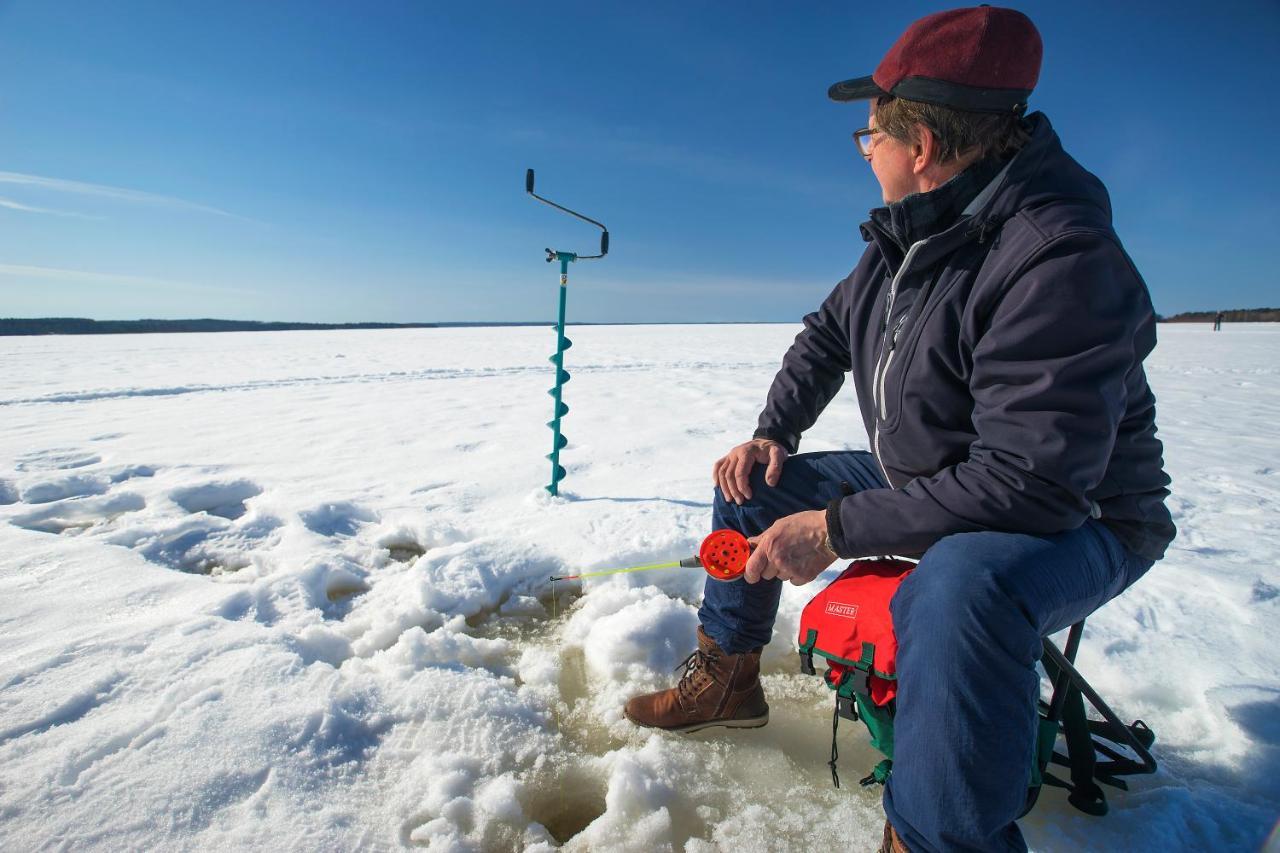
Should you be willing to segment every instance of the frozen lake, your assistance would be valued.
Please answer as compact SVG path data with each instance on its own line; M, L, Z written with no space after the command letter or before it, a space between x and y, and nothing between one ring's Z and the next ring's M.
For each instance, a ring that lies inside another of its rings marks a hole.
M813 588L786 587L777 635L764 662L772 719L765 729L678 737L634 729L620 714L625 697L671 683L671 671L690 650L702 575L696 571L653 572L548 588L547 576L687 556L709 529L712 461L750 435L770 381L798 325L571 327L562 498L547 497L552 331L537 328L0 338L0 848L521 849L756 850L876 848L883 822L878 789L832 789L829 772L830 696L817 679L796 674L794 623ZM1109 794L1111 816L1087 818L1049 788L1023 827L1034 850L1258 850L1280 812L1280 326L1164 326L1149 366L1180 533L1168 556L1136 586L1090 619L1080 667L1124 719L1143 718L1156 732L1160 772ZM849 386L806 438L800 450L867 447ZM841 769L854 779L877 760L858 725L841 726Z

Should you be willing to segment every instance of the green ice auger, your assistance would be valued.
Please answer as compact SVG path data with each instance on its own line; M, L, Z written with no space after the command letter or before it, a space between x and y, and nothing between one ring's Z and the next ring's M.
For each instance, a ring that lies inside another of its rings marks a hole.
M526 192L534 198L557 209L597 226L602 230L599 254L588 256L546 248L546 262L560 261L559 309L557 327L557 350L549 359L556 367L556 385L548 391L555 401L553 419L547 424L554 432L552 452L546 456L552 463L551 483L544 488L553 496L558 495L558 484L566 475L566 471L559 463L560 451L569 443L561 431L561 419L570 409L563 401L563 385L570 379L570 375L564 368L564 353L572 344L565 334L566 301L569 263L577 261L603 258L609 250L609 232L603 224L562 206L534 193L534 169L528 169L526 173Z

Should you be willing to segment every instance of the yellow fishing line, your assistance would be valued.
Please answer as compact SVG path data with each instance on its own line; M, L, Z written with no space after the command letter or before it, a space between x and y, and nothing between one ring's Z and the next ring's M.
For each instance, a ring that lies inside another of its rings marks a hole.
M604 570L573 575L552 577L552 581L561 580L568 580L597 577L617 574L680 567L680 560L668 562Z

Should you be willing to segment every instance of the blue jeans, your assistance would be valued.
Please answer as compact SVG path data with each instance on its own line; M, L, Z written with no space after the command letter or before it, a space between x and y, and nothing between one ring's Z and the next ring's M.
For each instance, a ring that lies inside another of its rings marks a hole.
M931 546L890 603L899 647L894 770L883 797L886 815L911 851L1021 851L1027 849L1015 820L1024 805L1036 726L1041 638L1081 620L1140 578L1153 563L1128 552L1105 526L1092 519L1076 530L1050 535L980 532L949 535ZM872 456L864 452L825 452L789 457L777 488L763 483L763 465L752 469L752 499L741 507L727 502L717 489L712 527L737 529L750 537L764 531L776 519L799 511L823 508L847 486L854 491L886 487ZM705 632L730 654L766 644L771 638L782 582L728 583L708 579L699 615Z

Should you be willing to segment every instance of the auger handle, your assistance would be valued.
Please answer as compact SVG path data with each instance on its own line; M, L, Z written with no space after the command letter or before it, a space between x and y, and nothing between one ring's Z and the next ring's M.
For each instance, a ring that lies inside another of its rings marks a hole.
M534 192L535 180L533 168L528 168L526 172L526 192L534 198L557 209L598 227L602 230L600 249L600 255L576 255L574 259L581 260L603 258L609 251L609 236L608 229L604 224L543 197Z

